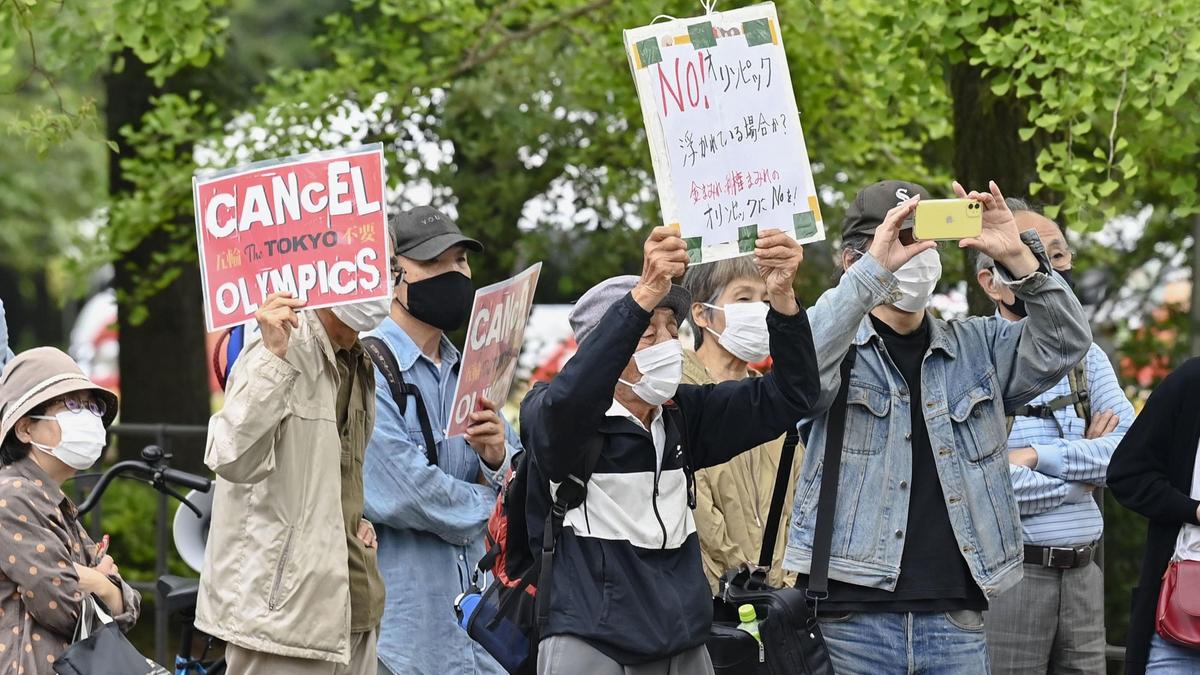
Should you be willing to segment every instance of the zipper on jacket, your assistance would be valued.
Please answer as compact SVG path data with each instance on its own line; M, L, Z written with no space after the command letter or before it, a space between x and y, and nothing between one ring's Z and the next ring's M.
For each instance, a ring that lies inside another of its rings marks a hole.
M280 590L283 572L290 556L294 531L294 527L289 527L287 535L284 542L283 549L276 567L275 574L268 602L268 607L271 612L278 608L278 595Z
M652 505L654 514L662 532L663 540L660 550L665 550L666 546L667 532L658 507L657 500L659 493L659 473L656 472L654 480L652 499Z

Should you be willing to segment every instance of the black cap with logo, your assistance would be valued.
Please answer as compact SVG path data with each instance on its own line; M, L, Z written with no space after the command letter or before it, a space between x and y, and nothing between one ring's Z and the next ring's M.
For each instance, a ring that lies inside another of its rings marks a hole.
M395 254L421 261L433 260L455 245L462 245L475 252L483 252L483 247L481 243L465 236L454 222L447 216L431 206L421 206L401 213L392 220L389 228Z
M881 224L890 210L906 200L918 195L924 200L931 198L930 193L923 187L911 182L896 180L885 180L866 187L859 191L854 201L847 210L842 229L842 239L855 235L873 235L877 227ZM909 216L901 225L901 230L912 228L914 223L913 217Z

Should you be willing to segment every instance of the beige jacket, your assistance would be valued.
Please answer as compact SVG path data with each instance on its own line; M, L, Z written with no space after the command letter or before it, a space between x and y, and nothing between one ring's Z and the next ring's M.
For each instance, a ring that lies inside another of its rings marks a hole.
M299 328L292 332L286 361L280 359L257 338L249 342L235 364L228 383L224 407L210 421L205 463L218 474L195 623L197 629L247 649L293 657L350 663L350 600L347 541L340 497L341 444L335 414L338 374L332 345L315 312L303 312ZM374 377L367 355L362 355L367 376L358 378L366 406L350 422L351 433L368 439L374 424ZM373 551L368 562L378 575Z
M768 514L783 443L782 437L737 456L727 463L701 470L696 475L697 505L694 515L701 545L704 569L714 595L719 592L718 579L728 570L749 563L757 564L765 524ZM804 448L800 446L795 454L768 578L769 583L777 587L794 584L796 575L783 570L781 565L784 551L796 480L802 461ZM695 354L686 351L682 382L697 385L715 383Z

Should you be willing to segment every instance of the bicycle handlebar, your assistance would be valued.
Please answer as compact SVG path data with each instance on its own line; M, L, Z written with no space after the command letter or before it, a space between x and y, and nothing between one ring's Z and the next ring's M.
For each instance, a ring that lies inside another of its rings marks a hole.
M163 480L186 488L202 492L208 492L211 488L211 481L207 478L174 469L162 469L162 476Z
M79 518L94 509L112 481L123 474L132 473L141 474L158 491L179 499L192 508L196 509L171 489L170 484L207 493L211 488L211 481L207 478L167 467L164 462L154 463L142 460L126 460L117 463L103 473L83 503L76 508Z

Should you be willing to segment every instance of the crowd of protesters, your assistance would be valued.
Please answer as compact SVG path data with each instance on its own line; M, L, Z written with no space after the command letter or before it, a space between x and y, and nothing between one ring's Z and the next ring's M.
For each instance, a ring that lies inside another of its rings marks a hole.
M585 475L583 499L562 513L535 670L543 674L704 674L714 670L706 645L722 576L759 562L777 474L786 476L784 518L762 572L770 587L808 587L824 463L821 451L780 452L799 428L809 449L824 449L834 405L846 408L826 596L815 611L837 673L1099 673L1105 670L1103 583L1095 552L1104 524L1094 496L1101 486L1151 521L1128 641L1127 672L1199 672L1200 652L1156 631L1161 579L1179 561L1200 560L1200 418L1186 407L1200 398L1200 361L1190 360L1161 384L1137 420L1073 290L1073 254L1063 229L1021 200L1005 199L994 182L978 193L953 184L954 195L981 205L982 232L955 244L974 250L978 284L997 307L993 315L945 321L926 310L942 274L938 243L913 238L913 211L931 193L914 183L889 179L863 188L849 206L840 234L840 280L806 309L792 289L805 252L787 232L761 230L751 255L694 265L676 228L654 227L644 245L641 274L608 278L580 296L569 316L579 350L552 380L532 387L513 426L491 401L481 401L465 436L445 436L461 354L448 335L465 326L474 294L469 256L488 254L444 213L421 206L390 222L392 294L383 300L309 311L287 292L270 295L228 378L223 408L210 419L205 462L218 476L194 625L226 643L227 673L429 674L506 672L455 620L453 608L490 546L484 531L518 456L527 452L526 520L546 521L564 482ZM81 527L61 483L99 460L117 397L90 382L66 354L46 347L11 355L3 332L0 428L0 673L45 673L72 641L84 594L94 595L126 630L137 619L141 598ZM544 532L531 526L527 541L507 543L541 553ZM689 323L695 350L684 350L678 330Z

